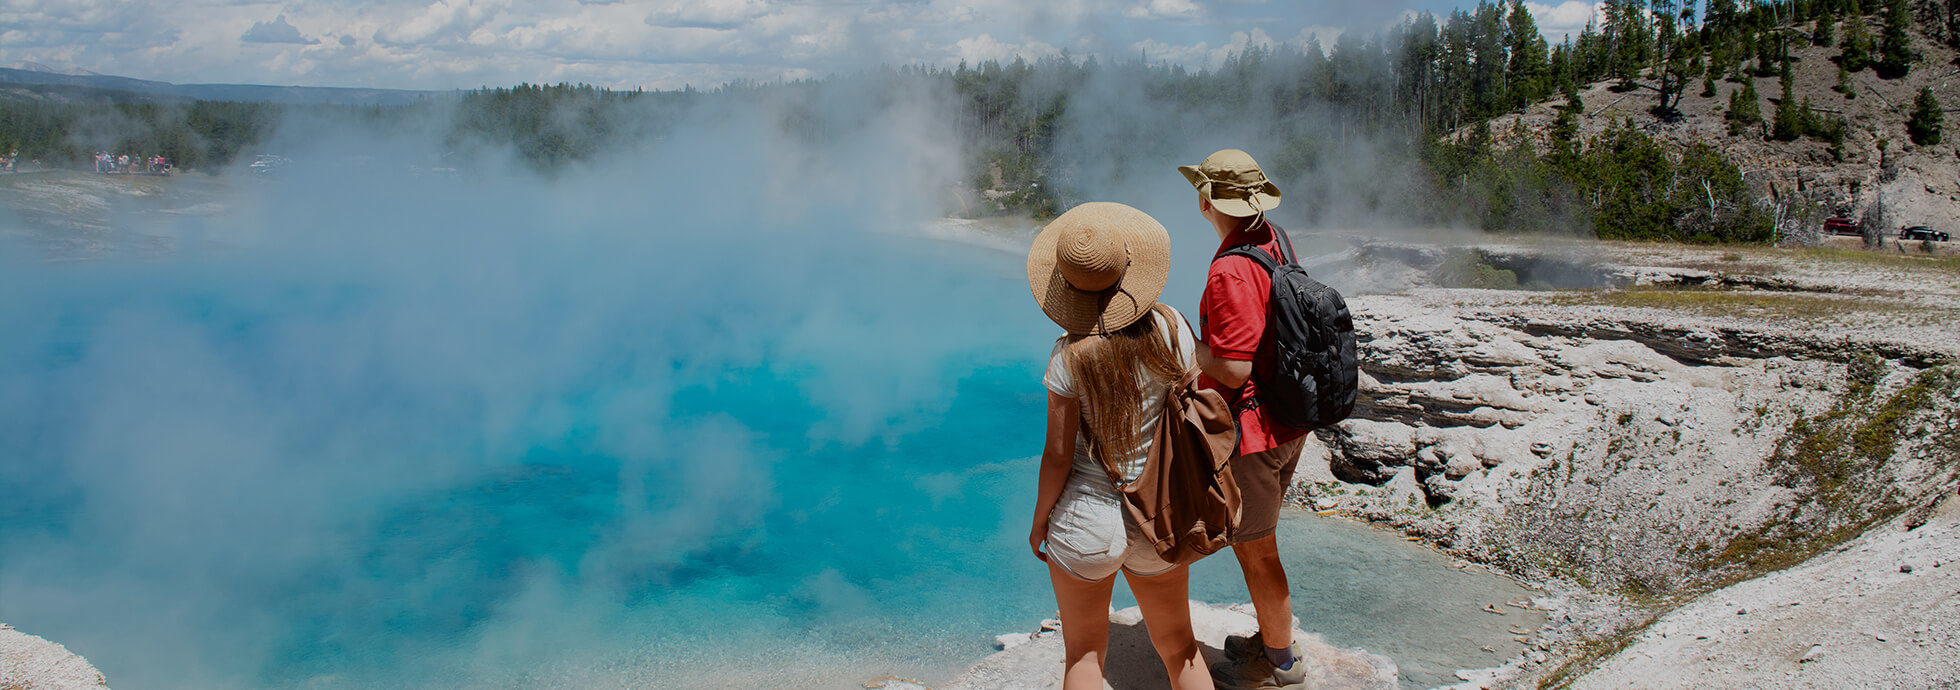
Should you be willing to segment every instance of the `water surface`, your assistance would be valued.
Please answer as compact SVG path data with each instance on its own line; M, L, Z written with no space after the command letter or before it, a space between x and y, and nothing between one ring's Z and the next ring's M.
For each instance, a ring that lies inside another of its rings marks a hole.
M511 189L483 181L304 174L273 181L36 184L0 223L0 485L0 620L65 644L98 665L119 688L851 686L886 672L937 681L990 652L993 634L1028 628L1054 611L1045 571L1024 551L1044 396L1038 379L1054 330L1031 304L1019 256L984 242L950 242L859 210L814 203L776 216L645 201L637 178ZM1467 576L1393 536L1339 522L1295 519L1284 534L1303 621L1335 642L1389 654L1423 683L1455 667L1483 665L1493 632L1470 606L1514 598L1500 580ZM1201 564L1195 598L1243 601L1229 557ZM73 224L50 201L84 199Z

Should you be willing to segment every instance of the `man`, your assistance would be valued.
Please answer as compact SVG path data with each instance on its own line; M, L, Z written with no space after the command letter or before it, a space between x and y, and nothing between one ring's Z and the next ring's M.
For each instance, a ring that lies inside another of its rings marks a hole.
M1308 432L1272 422L1258 405L1258 382L1274 369L1273 345L1266 334L1271 277L1257 262L1242 256L1227 256L1213 260L1199 308L1198 358L1204 385L1220 391L1233 406L1239 430L1239 445L1231 464L1243 501L1242 523L1232 548L1243 572L1260 626L1253 638L1231 637L1226 642L1227 663L1214 669L1213 676L1224 686L1285 689L1304 683L1306 670L1293 634L1293 615L1287 580L1279 556L1275 533L1282 496L1291 481ZM1178 168L1198 191L1199 211L1221 238L1219 253L1240 245L1254 245L1279 260L1283 257L1276 233L1283 232L1264 217L1280 202L1280 192L1248 154L1235 148L1216 152L1199 165Z

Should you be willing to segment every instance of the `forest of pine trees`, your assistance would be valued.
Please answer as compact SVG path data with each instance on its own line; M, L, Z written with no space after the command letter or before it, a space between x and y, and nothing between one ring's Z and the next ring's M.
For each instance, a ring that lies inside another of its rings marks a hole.
M1125 162L1181 135L1167 124L1216 117L1258 123L1271 153L1262 156L1279 179L1344 165L1328 152L1357 137L1382 142L1433 193L1408 222L1468 224L1499 232L1572 232L1575 225L1605 237L1646 237L1696 241L1768 241L1773 233L1732 163L1712 147L1669 151L1626 122L1591 140L1578 141L1579 92L1590 83L1610 81L1616 90L1650 100L1652 115L1666 120L1689 89L1713 97L1718 81L1739 81L1726 112L1731 136L1791 140L1808 136L1842 146L1845 125L1791 96L1790 51L1802 42L1834 48L1841 86L1850 74L1872 68L1881 78L1899 78L1915 68L1915 23L1935 40L1960 46L1960 0L1606 0L1592 23L1571 39L1548 45L1521 0L1487 1L1440 16L1424 13L1376 35L1343 32L1332 46L1249 47L1213 71L1140 61L1106 63L1064 57L941 68L906 68L812 82L730 85L714 91L624 92L568 85L483 89L404 108L452 108L445 144L458 151L502 146L544 172L605 154L620 144L667 132L689 106L717 98L771 103L793 133L820 137L827 126L815 92L849 82L873 98L934 90L954 95L974 186L987 187L997 174L1010 194L999 201L1005 212L1051 215L1076 200L1071 184L1086 156ZM93 148L168 155L183 168L218 168L264 141L286 108L260 104L68 105L0 102L0 149L19 147L22 157L81 164ZM1091 105L1071 100L1097 83L1115 83L1148 110L1187 116L1114 124L1106 146L1083 151L1071 113ZM1496 147L1488 120L1555 97L1563 99L1550 150ZM1753 78L1781 75L1782 100L1769 118L1760 111ZM1914 140L1938 140L1937 103L1914 119ZM378 108L340 108L375 122L399 119Z

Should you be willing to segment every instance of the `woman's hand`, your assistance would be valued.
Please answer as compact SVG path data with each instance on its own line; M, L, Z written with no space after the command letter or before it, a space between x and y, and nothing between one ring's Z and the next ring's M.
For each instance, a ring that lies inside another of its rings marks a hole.
M1049 531L1049 522L1045 519L1039 519L1034 521L1029 538L1030 547L1036 558L1044 562L1048 560L1047 555L1040 548L1045 541Z

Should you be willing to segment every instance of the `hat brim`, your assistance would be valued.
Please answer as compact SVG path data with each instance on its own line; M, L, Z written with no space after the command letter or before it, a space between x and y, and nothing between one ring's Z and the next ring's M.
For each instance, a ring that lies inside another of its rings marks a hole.
M1199 166L1179 166L1178 171L1220 212L1233 217L1249 217L1276 208L1281 202L1281 192L1269 179L1248 198L1220 197L1213 193L1209 179L1199 170Z
M1161 295L1167 281L1170 256L1169 234L1162 224L1141 211L1122 204L1094 202L1079 205L1056 218L1037 235L1029 251L1027 267L1031 293L1046 315L1073 336L1115 331L1131 325L1148 313ZM1092 225L1112 234L1128 250L1129 266L1115 286L1095 293L1072 287L1057 269L1055 249L1062 230L1074 224Z

